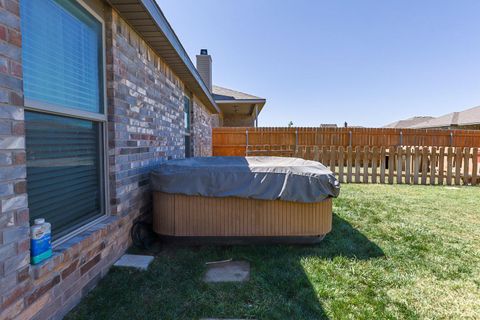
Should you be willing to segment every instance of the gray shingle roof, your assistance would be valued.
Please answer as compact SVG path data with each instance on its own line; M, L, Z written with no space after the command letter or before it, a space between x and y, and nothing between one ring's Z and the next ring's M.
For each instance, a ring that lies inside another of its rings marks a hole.
M480 105L463 111L450 113L412 126L412 128L438 128L454 126L462 126L475 125L480 124Z
M212 90L214 100L264 100L266 99L262 98L241 92L226 88L213 85Z
M428 116L415 116L410 118L402 120L397 121L384 126L382 127L385 128L409 128L415 125L434 119L434 117Z

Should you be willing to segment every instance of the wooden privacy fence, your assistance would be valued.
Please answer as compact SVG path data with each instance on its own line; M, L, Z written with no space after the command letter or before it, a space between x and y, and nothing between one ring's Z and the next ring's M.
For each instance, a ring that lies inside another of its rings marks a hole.
M385 147L389 146L454 147L480 147L480 130L451 130L429 129L402 129L380 128L225 128L213 128L212 142L214 155L223 156L245 156L248 146L266 146L277 147L289 145L300 146L341 146L345 147L368 146Z
M262 155L296 157L319 161L331 169L342 183L385 183L433 185L476 185L480 183L479 174L478 148L446 147L381 147L373 146L355 147L331 146L329 147L284 145L275 147L263 146L248 146L247 155L257 156Z

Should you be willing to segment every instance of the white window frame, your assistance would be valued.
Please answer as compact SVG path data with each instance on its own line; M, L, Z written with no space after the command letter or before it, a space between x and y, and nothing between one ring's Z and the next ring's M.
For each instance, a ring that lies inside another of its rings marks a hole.
M45 114L49 114L79 119L88 120L99 124L100 128L100 148L99 153L101 181L100 189L101 195L101 215L93 220L80 225L70 232L53 241L53 247L60 245L69 239L77 235L83 231L107 218L110 214L109 196L110 198L108 175L108 155L107 151L108 145L107 105L106 56L106 38L105 23L104 19L83 0L73 0L77 3L94 17L101 25L102 30L101 34L102 54L102 78L103 88L102 92L103 98L103 109L98 113L85 111L44 102L25 98L24 103L24 107L26 111L33 111Z

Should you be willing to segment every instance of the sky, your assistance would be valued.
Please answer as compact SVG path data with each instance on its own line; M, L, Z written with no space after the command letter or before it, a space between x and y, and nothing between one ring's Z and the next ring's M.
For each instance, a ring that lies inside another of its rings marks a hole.
M259 117L259 126L285 126L291 121L297 126L315 126L332 123L376 127L416 115L436 116L480 105L480 1L475 0L211 0L157 0L160 6L193 62L200 49L206 48L213 57L213 84L267 98L267 103Z

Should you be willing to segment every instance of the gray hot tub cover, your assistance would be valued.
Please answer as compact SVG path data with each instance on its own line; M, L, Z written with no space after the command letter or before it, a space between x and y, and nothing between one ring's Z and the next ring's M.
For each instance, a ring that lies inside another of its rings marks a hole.
M175 193L187 195L197 195L209 197L235 197L272 200L279 200L303 202L320 202L329 197L337 197L340 190L340 185L332 172L319 162L305 160L297 158L273 157L197 157L178 160L167 161L158 168L152 172L151 179L153 190L168 193Z

